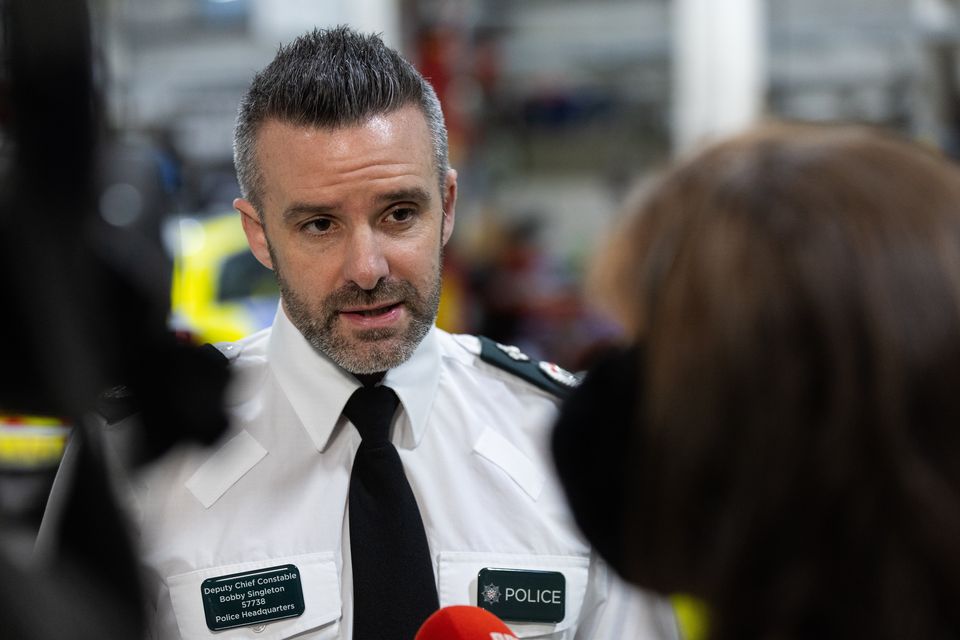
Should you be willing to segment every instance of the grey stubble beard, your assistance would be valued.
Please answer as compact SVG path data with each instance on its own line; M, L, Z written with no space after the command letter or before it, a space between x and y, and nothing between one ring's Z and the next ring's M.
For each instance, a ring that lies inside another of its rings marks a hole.
M409 359L432 327L439 308L441 284L442 247L437 270L428 292L424 295L408 280L380 280L372 290L365 290L352 283L339 288L325 297L319 310L313 312L304 299L294 291L285 277L273 249L267 242L285 311L291 321L313 348L349 373L362 375L384 372L401 364ZM401 300L410 315L410 321L406 329L369 329L346 335L338 331L339 308L395 302ZM390 340L398 336L400 340Z

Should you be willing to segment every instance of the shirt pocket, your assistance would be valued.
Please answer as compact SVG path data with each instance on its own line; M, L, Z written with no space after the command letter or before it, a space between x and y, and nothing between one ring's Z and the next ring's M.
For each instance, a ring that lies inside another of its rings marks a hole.
M556 623L504 621L518 638L548 638L552 640L563 640L574 637L578 624L587 589L589 573L589 558L585 556L571 556L469 552L440 552L438 566L438 593L441 607L453 605L466 605L477 606L478 573L486 568L531 570L560 572L564 575L566 588L564 620Z
M223 565L168 577L167 583L176 620L183 640L237 639L280 640L303 634L303 638L314 640L334 639L339 636L341 601L339 574L332 551L302 555L278 557L263 560ZM300 616L223 630L215 632L208 628L202 598L201 585L206 579L232 574L249 572L288 564L294 565L299 569L304 602L304 612Z

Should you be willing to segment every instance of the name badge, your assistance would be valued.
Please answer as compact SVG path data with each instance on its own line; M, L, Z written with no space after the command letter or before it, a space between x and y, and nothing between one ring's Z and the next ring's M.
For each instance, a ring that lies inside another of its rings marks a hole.
M305 609L300 573L296 565L289 564L211 578L201 582L201 593L208 629L215 631L249 625L259 624L302 615Z
M561 622L565 616L565 576L559 572L486 568L479 571L477 604L505 621L553 623Z

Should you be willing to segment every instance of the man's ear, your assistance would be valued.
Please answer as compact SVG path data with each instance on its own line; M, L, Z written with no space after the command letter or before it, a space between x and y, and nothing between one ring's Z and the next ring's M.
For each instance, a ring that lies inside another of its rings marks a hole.
M451 236L454 226L455 218L455 211L457 195L457 172L453 169L448 169L445 179L442 197L444 222L442 244L445 246Z
M273 267L264 227L259 215L250 202L242 198L238 198L233 201L234 208L240 213L242 225L252 252L260 263L272 270Z

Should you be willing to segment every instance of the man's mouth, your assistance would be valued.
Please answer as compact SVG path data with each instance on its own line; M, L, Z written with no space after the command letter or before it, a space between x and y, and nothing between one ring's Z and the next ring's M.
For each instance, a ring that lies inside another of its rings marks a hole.
M390 304L373 307L363 308L350 308L341 310L341 313L358 315L364 317L375 317L384 315L402 304L398 302Z
M383 328L391 325L401 318L403 303L401 302L371 306L358 306L341 309L340 317L354 326L365 328Z

